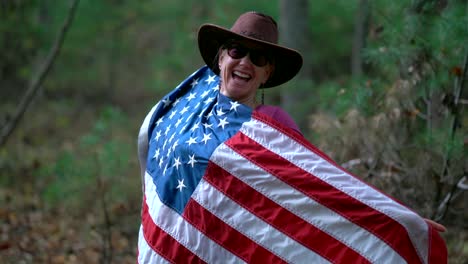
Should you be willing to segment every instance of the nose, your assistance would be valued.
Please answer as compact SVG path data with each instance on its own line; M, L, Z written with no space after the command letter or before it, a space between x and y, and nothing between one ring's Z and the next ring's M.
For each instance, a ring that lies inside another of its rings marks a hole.
M240 64L250 64L254 65L253 64L250 58L250 53L247 53L246 56L242 57L240 60Z

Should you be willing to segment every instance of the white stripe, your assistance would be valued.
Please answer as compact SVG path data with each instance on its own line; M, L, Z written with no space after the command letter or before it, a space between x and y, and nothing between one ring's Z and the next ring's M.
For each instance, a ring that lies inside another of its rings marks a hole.
M140 128L138 138L138 156L140 167L140 171L142 186L142 190L144 193L144 176L146 169L146 165L149 145L148 134L149 123L153 115L156 108L158 107L159 103L157 103L150 111L145 118Z
M404 206L352 176L340 168L329 164L330 163L318 155L277 130L258 120L254 119L243 124L240 131L263 146L292 163L314 175L343 192L376 210L388 216L403 225L408 233L411 240L416 249L419 256L426 264L428 261L428 227L423 218ZM283 151L286 149L290 150L287 152Z
M143 228L141 225L140 228L138 242L138 263L141 264L151 264L158 263L167 264L171 263L167 261L162 257L152 250L150 246L147 243L146 239L144 237L143 232Z
M280 180L249 161L227 146L223 144L213 152L211 160L237 178L283 207L287 209L307 222L333 237L366 258L371 262L377 262L383 258L390 263L403 263L406 261L384 242L366 230L354 224L332 210L311 199L293 187ZM242 163L242 167L237 165Z
M154 184L150 175L146 172L145 177L145 189L146 201L149 213L155 224L196 255L206 262L213 263L242 263L242 260L238 258L230 252L201 233L197 228L193 226L172 209L164 205L160 200Z
M320 256L279 231L230 199L216 189L207 182L202 179L191 197L209 211L227 224L286 261L290 263L330 263Z

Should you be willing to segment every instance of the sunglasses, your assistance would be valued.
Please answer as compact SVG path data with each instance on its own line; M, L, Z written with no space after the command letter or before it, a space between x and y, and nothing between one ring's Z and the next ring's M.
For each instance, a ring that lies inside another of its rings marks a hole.
M240 59L244 57L248 54L249 54L250 61L255 65L259 67L262 67L266 65L270 60L268 54L263 51L250 49L238 43L228 43L226 46L227 52L230 57L234 59Z

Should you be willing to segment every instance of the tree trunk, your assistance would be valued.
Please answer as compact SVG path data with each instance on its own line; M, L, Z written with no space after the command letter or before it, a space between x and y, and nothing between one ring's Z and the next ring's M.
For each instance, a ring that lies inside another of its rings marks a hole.
M293 81L288 84L288 88L281 91L281 106L292 115L300 127L304 127L306 119L302 111L297 111L297 102L302 101L303 95L298 85L302 80L306 80L308 77L310 67L308 61L310 61L309 50L309 42L310 40L308 32L308 0L280 0L280 15L279 24L280 44L284 45L290 48L298 50L302 55L304 59L303 67Z
M8 138L16 127L26 111L29 105L36 95L40 89L43 82L50 70L56 58L59 54L61 48L65 38L65 36L72 22L79 2L79 0L74 0L70 6L68 14L56 39L46 59L34 77L31 80L28 87L17 108L13 116L11 121L6 124L1 128L0 135L0 147L6 143Z
M353 41L351 68L352 76L355 77L361 76L363 72L362 51L365 47L366 43L365 42L368 30L369 22L370 9L368 0L360 0L356 12Z

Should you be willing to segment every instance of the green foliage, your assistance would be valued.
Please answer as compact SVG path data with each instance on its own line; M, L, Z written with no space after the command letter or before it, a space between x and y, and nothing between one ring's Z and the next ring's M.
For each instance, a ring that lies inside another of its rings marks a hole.
M136 172L129 172L130 163L133 150L128 141L115 132L122 127L129 121L127 117L121 110L110 106L103 109L98 120L90 131L79 138L73 151L67 150L62 151L59 155L56 163L43 167L40 174L50 182L44 187L43 196L49 205L54 206L58 203L62 205L77 207L86 206L83 199L94 199L102 195L107 196L115 202L124 200L131 194L125 192L128 175L137 174ZM95 197L89 196L94 193Z
M40 26L40 6L39 1L15 1L0 4L0 18L1 16L0 31L0 87L2 87L2 96L0 96L0 102L3 103L8 99L15 98L18 93L18 89L24 84L26 79L32 73L32 63L34 58L38 52L37 47L42 45L46 38L43 35L43 31Z
M466 66L464 59L467 55L468 34L466 5L465 1L450 1L446 6L437 1L402 1L389 3L388 1L372 1L372 22L370 26L367 47L363 54L368 64L365 80L336 81L324 82L318 86L320 101L317 108L319 113L313 116L313 127L320 131L320 144L331 151L341 162L356 159L373 161L367 165L370 169L356 168L358 176L373 173L370 181L407 204L415 208L423 215L436 216L437 206L453 189L454 184L464 175L467 154L466 145L466 112L461 104L456 105L454 100L460 90L463 99L468 94L465 87L460 86L461 73ZM453 219L466 219L466 215L452 212ZM413 186L423 186L424 191L416 191ZM336 144L337 138L344 140ZM327 118L334 115L335 119Z
M354 22L356 9L358 1L311 1L309 5L310 16L309 20L311 40L311 58L305 58L307 63L312 63L312 77L317 80L325 80L341 76L350 72L349 59L351 54Z
M318 110L336 115L339 119L344 118L350 109L357 109L366 116L369 116L379 111L385 92L381 83L377 80L351 80L353 79L345 81L333 81L323 82L319 85L315 87L317 94L317 102L319 106Z

